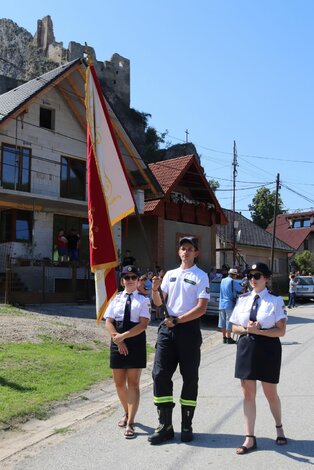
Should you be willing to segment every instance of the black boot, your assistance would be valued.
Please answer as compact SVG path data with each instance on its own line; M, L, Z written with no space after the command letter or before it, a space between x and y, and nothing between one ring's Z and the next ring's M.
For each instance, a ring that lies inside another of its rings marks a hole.
M182 414L181 431L181 441L184 442L189 442L193 440L192 420L194 415L195 407L187 406L183 406L182 404L181 410Z
M174 405L173 403L171 407L158 407L159 422L159 426L152 435L148 437L148 441L153 445L160 444L165 441L170 440L174 438L174 432L172 424L172 412Z

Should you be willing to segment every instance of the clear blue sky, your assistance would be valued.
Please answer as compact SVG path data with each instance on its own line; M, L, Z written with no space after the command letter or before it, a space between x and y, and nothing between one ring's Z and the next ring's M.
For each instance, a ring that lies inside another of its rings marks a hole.
M233 140L238 144L238 166L236 208L249 218L248 206L258 186L272 182L268 187L274 190L277 172L283 184L281 194L286 210L308 210L314 206L314 144L313 140L314 110L314 64L313 55L314 33L314 0L308 0L181 0L160 0L153 2L145 0L124 0L116 1L90 0L82 5L74 0L46 2L32 0L28 2L2 2L0 17L11 19L34 35L38 20L49 14L52 18L56 41L62 42L66 48L70 41L86 42L95 49L98 60L108 60L115 51L131 60L131 107L152 114L150 122L158 131L169 131L168 139L174 144L185 140L185 130L189 129L189 140L195 144L208 177L217 179L221 184L216 196L223 207L232 208L232 160Z

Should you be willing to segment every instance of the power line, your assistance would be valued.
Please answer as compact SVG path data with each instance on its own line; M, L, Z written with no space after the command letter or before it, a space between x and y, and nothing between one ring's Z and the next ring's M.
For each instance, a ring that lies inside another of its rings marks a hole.
M271 156L262 156L247 154L243 154L239 153L237 157L246 158L251 158L276 161L299 163L310 164L314 164L314 161L304 160L273 157ZM196 147L216 153L227 155L233 155L233 152L224 151L205 146L195 143L194 144ZM65 92L75 98L75 99L84 100L84 96L79 95L65 88L58 84L59 88L63 89ZM1 57L0 56L0 60L14 67L20 71L20 72L24 73L26 72L15 64ZM183 143L186 143L186 141L175 136L168 134L167 135L171 138L175 139ZM50 82L42 77L43 76L38 77L33 75L34 79L36 78L41 80L48 84ZM165 133L158 131L156 128L156 132L161 135ZM57 86L52 84L53 87ZM205 155L204 157L209 157ZM0 113L1 114L4 116L4 114Z

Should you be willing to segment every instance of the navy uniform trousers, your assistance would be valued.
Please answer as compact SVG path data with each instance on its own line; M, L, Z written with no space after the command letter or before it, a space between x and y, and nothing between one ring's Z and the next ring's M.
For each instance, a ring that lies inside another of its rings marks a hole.
M163 323L159 326L154 365L152 374L154 382L154 401L155 405L169 407L173 406L173 386L172 377L178 365L183 379L183 383L180 401L181 405L196 407L198 388L198 371L200 363L200 347L202 342L202 338L200 330L200 321L197 319L190 322L179 324L172 328L169 328Z

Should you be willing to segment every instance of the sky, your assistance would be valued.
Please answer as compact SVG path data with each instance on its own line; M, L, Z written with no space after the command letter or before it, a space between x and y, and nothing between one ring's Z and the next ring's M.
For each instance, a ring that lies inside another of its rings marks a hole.
M280 178L280 193L285 209L291 212L314 208L314 142L312 137L314 119L314 65L313 54L314 32L314 0L160 0L156 1L134 0L114 2L105 0L90 0L82 7L74 0L46 2L34 0L1 3L0 18L9 18L34 35L38 20L49 14L53 20L55 39L66 47L71 40L94 47L98 61L110 60L113 53L118 53L131 61L131 107L152 115L149 124L160 132L169 131L166 140L172 144L185 142L188 129L188 138L196 147L208 179L217 179L221 185L216 195L222 207L232 209L233 144L235 140L237 149L236 210L250 218L248 207L258 188L265 185L273 192L278 173Z

